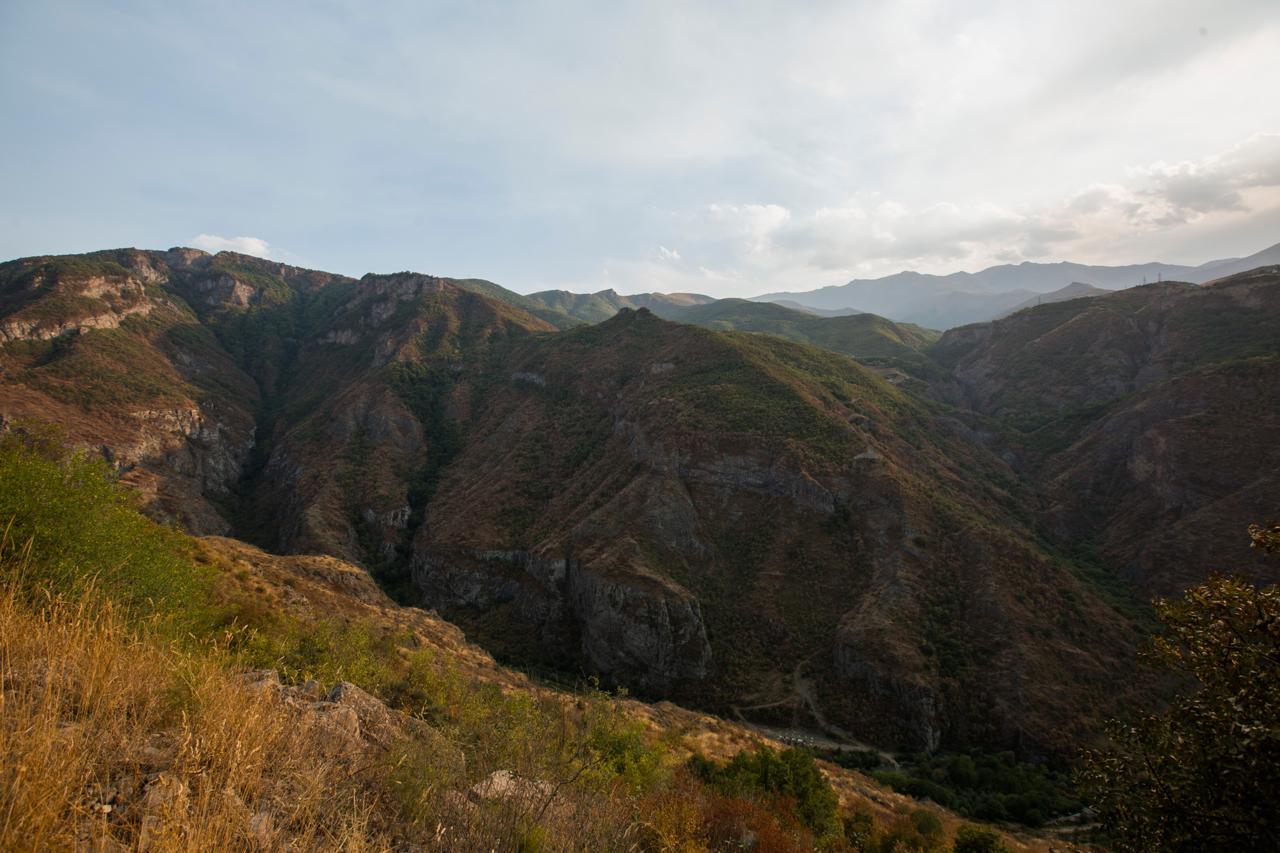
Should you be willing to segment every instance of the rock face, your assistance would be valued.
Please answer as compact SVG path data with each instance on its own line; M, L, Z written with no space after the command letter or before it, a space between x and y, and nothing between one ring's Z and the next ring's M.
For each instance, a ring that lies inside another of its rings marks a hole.
M443 554L424 545L415 560L412 577L428 603L439 608L467 608L481 613L502 605L534 631L549 655L565 660L576 660L614 683L630 685L649 692L667 692L679 684L700 681L708 676L712 655L697 599L675 584L656 577L608 577L571 558L551 559L520 551L458 552Z
M611 579L571 563L567 590L572 609L580 625L582 657L588 666L622 683L633 683L648 691L666 691L679 682L701 681L708 676L712 658L698 602L691 594L669 583Z
M9 425L54 420L72 441L101 454L140 492L153 515L179 522L196 532L223 533L231 528L218 505L238 479L252 448L259 395L253 380L199 323L180 295L183 286L195 286L215 265L215 259L201 253L177 256L185 265L182 272L169 267L164 254L123 250L69 258L36 258L0 265L0 374L0 422Z
M1250 558L1225 548L1230 526L1280 502L1275 479L1279 271L1262 271L1203 287L1167 284L1034 308L988 325L953 330L906 368L869 370L845 356L765 335L716 333L624 307L605 323L558 332L495 285L406 273L350 279L236 255L177 250L26 259L0 266L0 424L53 420L74 443L103 456L141 492L150 512L200 532L231 533L283 553L322 554L357 562L400 598L437 609L502 658L598 675L606 682L768 722L815 727L914 750L985 745L1037 754L1064 748L1142 687L1129 676L1136 633L1126 595L1178 589L1228 555L1235 566Z

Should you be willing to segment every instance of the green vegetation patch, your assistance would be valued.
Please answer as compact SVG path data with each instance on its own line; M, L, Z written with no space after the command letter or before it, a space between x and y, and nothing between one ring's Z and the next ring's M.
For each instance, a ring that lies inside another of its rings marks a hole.
M927 798L966 817L992 821L1013 821L1030 826L1039 826L1054 818L1078 811L1083 806L1075 794L1068 771L1043 765L1019 762L1011 752L989 753L974 750L967 753L911 756L898 770L880 770L871 775L901 793L920 798Z
M104 461L79 454L66 457L53 436L14 433L0 438L0 525L5 553L25 555L4 565L8 568L20 567L22 587L36 593L42 590L55 594L104 596L136 617L157 617L180 631L209 623L213 614L207 605L213 574L192 562L189 540L177 531L157 525L139 513L130 494L118 483Z
M723 766L696 755L690 761L690 767L694 774L713 788L725 794L773 800L782 808L790 806L805 826L821 837L835 833L839 827L837 812L838 800L830 784L822 774L809 751L793 748L777 751L763 748L754 752L740 752Z

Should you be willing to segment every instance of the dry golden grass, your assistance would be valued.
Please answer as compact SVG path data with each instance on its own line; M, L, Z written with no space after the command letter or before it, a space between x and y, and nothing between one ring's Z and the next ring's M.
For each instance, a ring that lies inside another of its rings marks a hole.
M133 848L158 851L228 849L372 849L386 846L369 829L369 799L348 781L356 759L349 742L316 730L316 724L270 694L233 677L213 654L177 653L128 631L109 605L51 599L34 608L9 588L0 593L0 850L24 850Z
M320 688L291 687L241 670L223 641L174 640L90 591L72 598L33 593L21 570L25 554L0 554L0 834L0 850L173 851L220 850L528 850L635 851L728 849L749 833L770 849L801 849L810 843L799 826L781 824L769 805L720 797L681 769L691 747L730 754L759 740L743 729L680 709L537 688L479 654L457 654L462 641L451 632L429 631L411 673L426 720L415 720L358 691L372 716L354 713L358 706L322 699ZM885 791L848 789L844 771L830 769L845 806L864 811L871 800L877 823L885 826L915 803ZM344 601L351 618L385 617L397 628L433 629L424 613L397 610L363 587ZM289 563L288 585L267 584L319 602L349 585L325 572L323 582ZM619 743L634 751L629 771L616 768ZM591 734L615 745L600 752Z

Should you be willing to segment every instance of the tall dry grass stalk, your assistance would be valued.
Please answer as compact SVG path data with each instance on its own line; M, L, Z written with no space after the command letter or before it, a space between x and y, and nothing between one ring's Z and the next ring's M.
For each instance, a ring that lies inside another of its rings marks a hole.
M171 649L129 630L108 603L47 598L34 603L7 583L0 592L0 849L17 851L70 849L103 850L126 848L156 851L231 849L380 849L386 846L369 827L372 806L350 780L359 758L349 740L323 730L269 691L256 689L227 671L214 653Z

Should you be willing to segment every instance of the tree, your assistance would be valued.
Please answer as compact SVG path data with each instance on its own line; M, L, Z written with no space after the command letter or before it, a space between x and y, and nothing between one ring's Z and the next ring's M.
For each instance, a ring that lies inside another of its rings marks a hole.
M1258 589L1243 579L1213 575L1206 583L1188 590L1181 601L1159 600L1154 605L1165 630L1143 655L1148 662L1177 676L1184 687L1163 712L1146 714L1127 724L1113 723L1110 732L1113 744L1110 749L1086 751L1079 781L1120 850L1275 850L1280 842L1280 586Z

